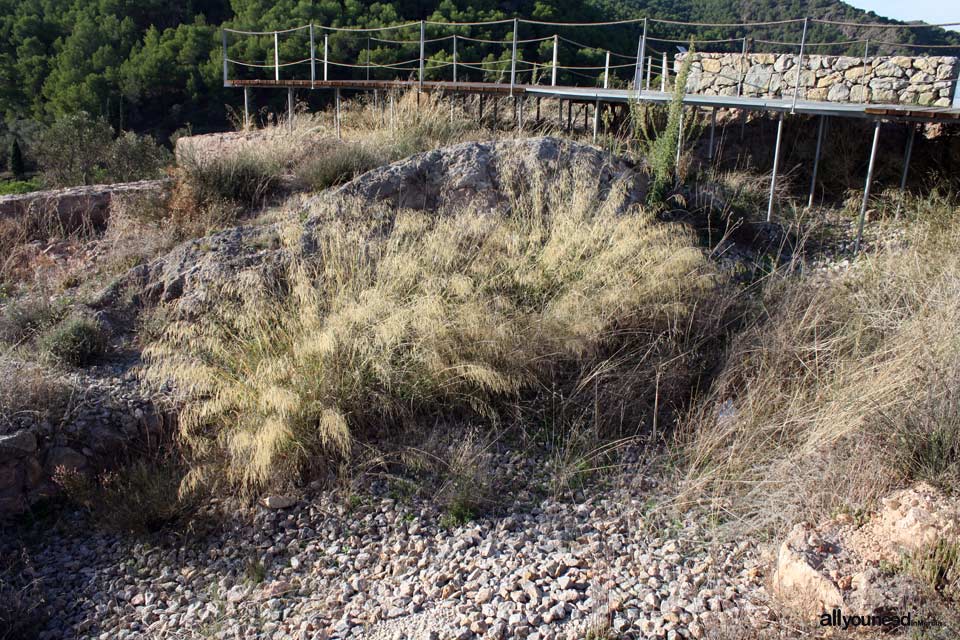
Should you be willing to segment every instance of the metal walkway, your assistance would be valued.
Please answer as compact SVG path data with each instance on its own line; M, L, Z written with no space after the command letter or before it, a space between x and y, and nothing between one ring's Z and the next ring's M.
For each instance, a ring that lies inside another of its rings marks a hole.
M448 94L481 94L499 96L552 98L582 103L627 103L635 100L662 104L672 100L672 92L619 89L605 89L565 86L527 85L519 84L512 86L502 83L471 82L380 80L349 80L319 81L293 80L258 80L230 80L225 86L263 88L370 91L375 90L418 90ZM792 113L806 115L895 120L909 122L960 122L960 108L925 107L912 105L865 103L847 103L780 98L765 98L684 94L683 103L695 107L733 109L774 113Z

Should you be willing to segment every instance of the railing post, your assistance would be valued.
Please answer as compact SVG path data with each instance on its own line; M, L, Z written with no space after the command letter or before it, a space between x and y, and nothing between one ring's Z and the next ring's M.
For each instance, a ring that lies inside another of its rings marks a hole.
M745 68L747 57L747 38L744 36L742 46L742 51L739 69L737 91L737 97L742 96L745 71L744 66Z
M424 77L424 69L425 61L424 63L425 51L425 20L420 20L420 45L419 68L419 84L418 89L422 92Z
M370 67L371 45L371 41L370 36L367 37L366 74L366 80L369 81L370 79Z
M861 245L866 212L868 206L878 145L881 125L879 118L876 122L868 167L863 199L859 217L857 234L855 242L854 253L859 253Z
M249 87L244 85L244 130L248 130L250 127L250 102Z
M869 39L868 37L865 41L864 55L863 56L865 60L868 57L869 49Z
M453 82L457 83L458 79L457 68L457 36L455 33L453 36Z
M518 19L514 17L512 50L511 63L510 86L510 95L512 96L514 92L515 80L516 73L517 53L518 27Z
M280 77L279 56L278 37L278 33L274 31L274 39L275 69L275 81L279 82Z
M324 82L328 82L328 68L329 46L329 34L324 33L324 43L323 66L323 78Z
M228 77L228 64L227 41L227 33L226 29L222 29L222 44L223 66L223 83L224 87L229 86Z
M316 80L316 63L314 29L313 23L311 22L309 27L310 49L310 58L311 80L311 89L313 88Z
M805 17L800 47L799 58L797 65L795 88L791 113L794 113L798 99L801 77L801 72L803 64L805 45L809 22L809 18Z
M605 58L604 76L603 83L603 88L606 89L609 87L609 73L610 61L611 53L607 50Z
M554 37L553 55L552 62L552 71L551 86L556 86L557 82L558 49L559 43L559 39L557 34L555 34Z
M667 88L667 82L669 70L668 65L667 53L663 51L662 58L662 63L661 86L661 92L666 92Z
M643 74L642 62L645 55L645 48L647 32L648 19L644 17L643 26L643 31L638 46L637 62L636 63L634 79L634 89L639 92L642 88L642 72Z
M652 55L647 57L647 66L645 88L649 91L650 87L652 72Z

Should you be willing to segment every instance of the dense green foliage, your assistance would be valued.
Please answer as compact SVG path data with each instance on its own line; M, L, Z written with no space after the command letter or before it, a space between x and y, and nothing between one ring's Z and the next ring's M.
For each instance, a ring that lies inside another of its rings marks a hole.
M169 161L169 152L155 143L151 138L128 132L115 138L112 127L102 118L92 118L83 111L60 117L37 137L34 145L33 154L41 168L44 185L56 188L87 184L120 182L159 177Z
M337 26L383 26L411 20L462 21L491 20L520 16L562 22L645 16L694 21L724 22L775 20L806 15L846 20L875 21L879 19L835 0L798 1L746 0L734 4L717 0L631 0L623 3L610 0L525 0L507 4L490 1L443 0L438 3L403 0L394 3L279 0L189 0L173 3L156 0L0 0L0 109L4 123L0 129L0 143L9 144L10 132L17 132L30 152L29 121L47 122L80 111L103 117L117 130L148 131L162 139L189 123L195 131L225 126L225 104L237 101L237 96L223 89L219 25L240 29L263 30L306 24ZM361 34L338 34L330 37L330 58L344 63L387 62L418 57L417 46L377 42ZM628 55L635 54L639 25L611 28L570 29L523 24L522 39L554 34ZM907 42L960 44L960 36L935 29L872 31L816 24L811 27L811 40L845 40L862 37ZM508 72L509 46L460 42L459 60L501 62L501 66L488 65L486 73L463 71L492 81ZM271 37L231 38L229 57L264 64L272 63L273 42ZM687 29L657 23L650 34L660 38L737 38L748 35L743 29ZM603 65L602 49L563 43L560 52L561 65ZM280 37L280 59L293 60L307 57L309 50L306 31ZM798 25L773 26L749 33L756 38L799 40ZM458 31L473 38L505 39L512 36L512 24ZM520 59L548 61L552 52L551 41L521 45ZM438 63L450 60L450 40L430 44L427 54ZM418 27L370 34L373 38L417 40ZM366 73L357 69L331 67L333 77ZM450 28L430 26L427 37L450 35ZM306 64L282 69L284 73L308 75ZM529 81L530 67L520 64L521 80ZM431 73L445 78L451 68L442 67ZM669 43L653 43L652 49L673 49ZM621 81L630 78L630 68L621 69ZM739 42L715 45L738 48Z

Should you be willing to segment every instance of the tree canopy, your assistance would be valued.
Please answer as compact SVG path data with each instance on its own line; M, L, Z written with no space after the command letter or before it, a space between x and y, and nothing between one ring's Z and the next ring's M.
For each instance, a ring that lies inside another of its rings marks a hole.
M137 130L164 138L187 124L198 131L226 125L225 105L238 99L222 87L220 26L249 30L268 30L310 23L327 26L386 26L410 20L463 21L495 20L517 16L556 21L592 21L645 16L677 20L720 22L775 20L806 15L850 21L884 21L836 0L743 0L733 3L722 0L453 0L399 0L391 3L366 0L188 0L172 3L161 0L0 0L0 109L6 130L24 130L23 121L47 122L82 111L103 119L117 130ZM626 55L635 52L639 26L569 30L523 24L522 39L559 34L581 44L563 43L561 64L589 66L603 64L603 47ZM377 42L375 38L416 40L418 29L368 34L335 34L330 38L331 57L346 63L390 62L418 56L418 46ZM934 28L871 30L816 24L811 29L810 39L837 40L866 37L899 42L957 45L960 52L960 35ZM485 79L495 79L508 69L509 47L482 43L460 42L459 60L486 61ZM230 57L272 63L272 37L230 39ZM748 33L741 29L685 28L657 24L656 37L670 39L742 37ZM305 32L282 36L280 50L282 60L307 57L309 49ZM798 40L797 26L771 26L749 34L776 40ZM458 33L486 39L505 39L512 36L510 23ZM521 46L520 59L547 61L551 54L549 41ZM432 45L427 54L438 64L450 60L449 42ZM430 27L429 38L453 34L450 28ZM334 67L334 78L362 72L351 68ZM448 72L445 68L433 72L436 78ZM310 73L291 67L290 73Z

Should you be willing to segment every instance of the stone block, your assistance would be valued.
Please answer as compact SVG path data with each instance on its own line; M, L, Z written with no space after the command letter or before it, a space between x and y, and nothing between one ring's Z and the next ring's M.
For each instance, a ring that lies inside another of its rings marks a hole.
M845 70L843 75L845 79L850 80L855 80L860 78L866 75L867 71L867 66L854 66L856 67L851 67Z
M870 89L863 85L855 85L850 88L849 100L853 103L866 103L870 101Z
M827 100L833 102L845 102L849 100L850 94L850 88L842 84L835 84L828 90Z
M719 73L721 69L722 64L720 59L714 58L705 58L701 60L702 68L705 72L714 73Z

